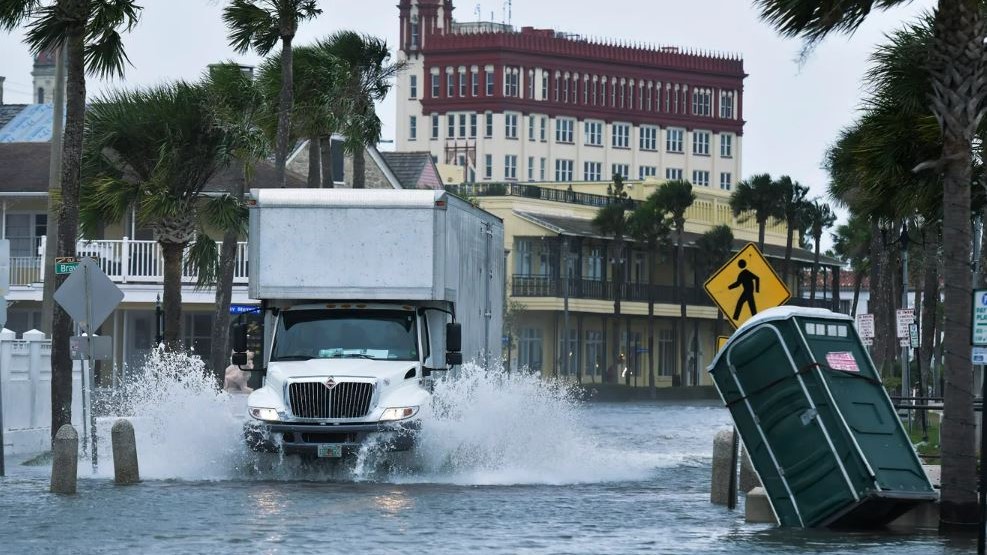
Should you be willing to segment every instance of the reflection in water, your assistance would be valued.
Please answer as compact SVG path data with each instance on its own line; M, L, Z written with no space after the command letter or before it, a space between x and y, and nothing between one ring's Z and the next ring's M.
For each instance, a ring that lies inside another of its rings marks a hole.
M406 492L399 490L392 490L374 497L374 505L381 510L384 516L396 516L410 511L414 506L414 501L408 496Z

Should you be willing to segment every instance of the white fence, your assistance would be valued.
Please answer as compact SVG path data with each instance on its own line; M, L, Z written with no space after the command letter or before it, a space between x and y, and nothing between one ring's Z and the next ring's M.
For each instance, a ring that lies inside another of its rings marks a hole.
M18 340L14 332L4 328L0 333L0 387L2 394L4 442L7 455L29 454L50 450L51 396L51 366L50 361L51 343L42 332L35 330L23 333L23 339ZM80 364L75 362L73 372L72 422L82 434L82 373Z
M120 283L159 283L163 282L164 264L160 246L156 241L145 241L131 240L126 237L119 240L78 241L77 248L78 256L90 256L95 258L103 271L114 281ZM10 285L28 285L42 282L44 278L42 264L47 241L42 240L38 257L11 257ZM234 283L246 284L248 280L247 269L247 242L238 242L234 274ZM195 269L186 264L183 268L182 279L184 283L196 283L198 275ZM217 249L222 244L217 241Z

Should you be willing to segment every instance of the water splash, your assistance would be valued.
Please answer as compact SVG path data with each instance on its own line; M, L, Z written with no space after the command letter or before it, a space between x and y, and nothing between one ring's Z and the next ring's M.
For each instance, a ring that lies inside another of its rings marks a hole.
M419 446L411 453L387 454L384 443L371 439L360 450L357 456L347 461L308 461L292 456L252 453L245 447L242 436L246 397L222 392L201 359L191 354L155 352L146 361L141 378L125 386L116 413L133 419L137 439L141 474L143 479L236 480L244 479L414 482L483 485L514 484L565 484L646 479L658 467L678 464L684 461L600 436L585 419L592 414L582 405L573 386L539 377L529 372L506 372L469 363L435 382L432 406L423 408ZM109 432L112 418L101 424L101 475L111 475Z

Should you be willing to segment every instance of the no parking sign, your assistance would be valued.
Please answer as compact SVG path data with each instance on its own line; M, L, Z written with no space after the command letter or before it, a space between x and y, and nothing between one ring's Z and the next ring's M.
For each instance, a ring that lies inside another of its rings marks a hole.
M971 341L973 346L987 346L987 290L975 290L973 295L971 327L972 331L972 336Z

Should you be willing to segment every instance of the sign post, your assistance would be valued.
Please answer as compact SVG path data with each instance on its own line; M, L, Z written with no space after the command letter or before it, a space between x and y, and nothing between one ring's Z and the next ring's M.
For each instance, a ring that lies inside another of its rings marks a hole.
M9 250L9 240L5 239L0 240L0 306L2 306L2 311L0 311L0 329L4 326L7 318L5 298L9 291ZM0 478L5 476L4 418L3 411L3 369L0 367Z
M973 291L971 323L971 342L974 352L974 364L981 364L981 398L984 405L980 411L981 426L979 503L980 509L978 533L978 553L984 553L987 530L987 464L983 464L987 459L987 419L984 414L987 409L987 375L983 375L983 360L978 361L976 357L978 347L987 347L987 290L982 289Z
M782 305L792 297L789 289L777 274L754 243L749 243L720 268L705 282L704 287L707 293L735 329L744 322L762 310Z
M97 341L94 336L95 332L115 309L123 299L123 293L106 275L92 258L84 258L54 294L53 298L80 326L86 333L88 369L84 374L88 379L89 412L88 417L92 445L91 456L93 470L96 471L98 466L96 416L92 405L95 387L94 372L94 364Z

